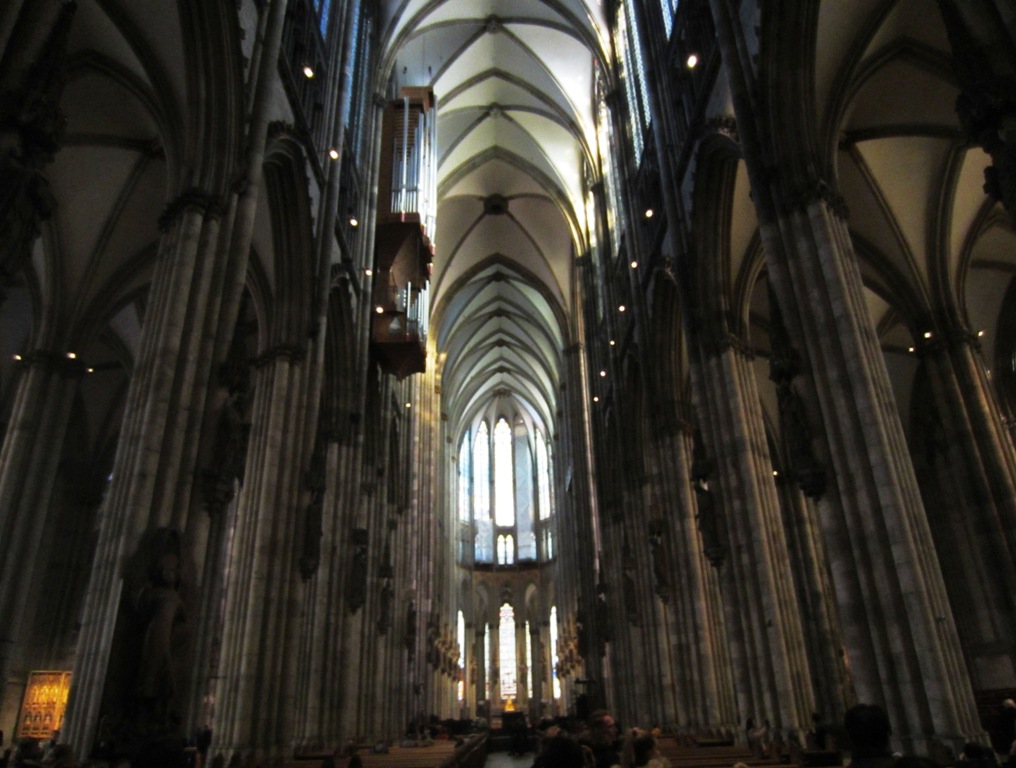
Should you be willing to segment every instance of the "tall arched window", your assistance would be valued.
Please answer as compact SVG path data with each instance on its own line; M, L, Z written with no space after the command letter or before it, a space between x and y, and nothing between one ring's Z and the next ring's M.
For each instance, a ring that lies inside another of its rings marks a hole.
M669 40L672 32L674 16L678 8L679 0L661 0L660 5L663 18L666 38Z
M507 565L514 564L515 560L514 541L512 534L502 535L497 536L497 563L500 565Z
M488 420L480 421L475 432L462 437L457 479L459 520L464 524L472 522L473 565L513 565L520 562L532 562L543 556L539 544L545 537L543 522L552 514L553 497L549 488L549 459L544 438L538 433L534 435L524 414L517 412L499 418L491 431ZM543 442L538 472L536 453L538 441ZM469 546L470 539L466 536L458 539L463 549ZM461 552L460 561L468 563L468 552Z
M518 559L528 561L537 560L537 544L534 523L535 510L534 469L529 434L522 419L518 419L514 429L514 476L516 520L515 522L516 532L515 536Z
M556 606L552 606L550 613L549 628L549 635L552 659L551 671L552 683L552 695L554 699L560 699L562 694L560 681L558 675L558 666L559 662L558 647L558 631Z
M331 4L331 0L316 0L315 5L320 19L319 27L320 33L322 37L327 37L327 30Z
M499 639L500 653L500 691L502 701L517 696L517 680L516 631L514 611L510 604L504 603L500 609Z
M631 0L626 0L617 8L615 40L617 48L621 53L621 70L629 116L635 160L640 163L644 147L644 134L651 121L640 37Z
M530 625L527 620L525 623L525 653L526 675L526 689L529 696L532 697L533 685L533 670L532 641L530 631Z
M502 417L494 428L494 514L496 526L515 526L515 504L514 481L512 454L512 431L506 420Z
M463 436L458 455L458 501L459 519L463 522L469 522L471 510L470 505L471 453L469 449L469 437L468 433Z
M537 471L539 513L539 520L547 520L552 514L551 502L551 490L548 452L545 439L542 432L537 431L536 437Z
M474 555L476 562L493 563L493 528L490 511L490 452L489 433L486 421L482 421L477 431L473 449L473 511L475 526L475 540Z
M484 698L489 701L491 696L490 684L492 673L491 644L490 639L490 625L485 623L484 634L484 661L485 665L484 672Z
M465 651L466 639L464 615L460 609L457 613L457 626L456 630L458 650L459 650L458 671L459 676L457 686L457 698L460 704L465 701Z

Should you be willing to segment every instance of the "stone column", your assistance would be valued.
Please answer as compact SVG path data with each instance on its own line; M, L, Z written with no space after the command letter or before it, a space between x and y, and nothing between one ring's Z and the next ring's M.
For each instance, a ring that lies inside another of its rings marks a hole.
M215 746L228 754L235 750L254 755L258 759L273 759L288 751L295 726L293 722L298 628L303 608L297 563L297 521L301 471L300 459L308 454L307 436L292 428L307 407L306 372L302 354L290 347L281 347L262 354L256 374L254 414L245 480L238 502L236 537L226 608L226 624L217 698L222 720L217 717Z
M120 568L125 557L136 549L144 531L162 527L185 528L190 513L201 422L205 409L213 360L224 359L231 341L246 275L260 189L269 110L287 0L268 0L261 67L248 122L246 166L240 188L224 211L217 191L188 189L171 202L160 223L163 232L127 404L88 592L64 728L66 739L87 753L96 730L123 584ZM205 159L210 166L228 161L219 156ZM196 168L194 174L211 173L211 168Z
M23 359L10 420L0 453L0 536L5 554L0 563L0 615L5 617L0 625L0 683L3 687L2 713L17 712L20 701L19 690L7 691L7 682L15 672L15 665L21 653L31 607L28 602L29 586L42 576L47 562L42 541L49 517L54 511L50 502L75 394L84 368L79 361L67 358L65 353L38 351Z
M720 569L724 603L731 637L739 713L760 723L767 718L776 730L804 732L815 702L805 656L800 609L790 571L789 554L783 530L779 504L772 475L773 471L750 354L735 338L699 338L700 356L692 365L694 391L704 436L716 461L715 479L719 496L719 513L724 516L727 556Z
M486 622L485 618L481 617L474 636L474 652L473 656L476 672L474 677L475 693L475 699L478 708L479 702L486 700L486 668L487 660L485 654L485 646L484 642ZM480 713L477 708L477 715Z
M914 461L957 625L976 690L1016 686L1016 600L1016 492L1014 488L1014 451L977 346L976 337L959 329L946 329L916 344L922 363L918 377L925 382L928 395L917 401L913 447Z
M691 482L691 434L686 424L676 424L655 438L655 448L659 470L657 485L659 513L653 524L655 540L652 569L662 572L657 581L659 590L666 581L664 611L668 649L676 691L675 724L694 732L704 728L731 727L739 720L734 697L727 638L721 610L716 569L707 560L699 529L700 513Z
M830 723L842 722L843 712L857 700L844 651L844 640L819 524L817 507L801 493L791 473L781 473L776 481L788 546L789 559L801 607L801 614L808 618L803 623L804 639L815 696L815 709Z
M731 92L771 282L791 339L804 358L801 375L795 381L806 407L814 410L826 432L816 440L834 478L820 503L821 524L858 698L886 706L893 726L895 743L907 750L930 753L934 737L959 747L968 737L979 737L980 726L945 588L878 341L870 318L842 203L827 181L811 176L800 160L810 153L787 143L792 136L779 132L780 116L800 105L796 100L807 81L757 82L746 44L747 35L732 0L710 1ZM788 37L775 43L770 55L792 59L798 50ZM754 94L764 92L768 111L757 111ZM780 6L788 14L797 14L795 5Z
M547 668L544 649L540 633L540 628L543 624L540 616L530 616L529 623L529 640L531 649L532 679L532 688L530 695L529 717L532 722L537 722L543 715L541 703L544 696L544 685Z
M199 265L213 260L220 223L212 197L192 191L173 202L165 218L156 273L150 293L138 359L133 372L110 486L103 506L98 544L86 599L70 697L63 730L68 742L87 753L94 738L118 614L123 576L121 565L136 549L144 531L162 526L179 525L188 508L174 503L181 488L190 484L190 475L183 481L179 476L181 455L168 448L168 434L179 425L179 413L197 392L189 387L195 382L183 373L192 373L201 361L191 357L186 335L192 319L200 328L200 321L193 316L192 302L180 298L204 293L209 286ZM174 440L175 447L185 451L187 447ZM194 297L193 306L201 306L199 297ZM178 375L165 375L169 369Z
M593 458L586 353L581 343L572 343L563 350L564 366L561 397L564 413L558 424L558 432L554 453L559 471L555 473L558 527L559 562L562 569L571 571L574 577L567 580L574 591L559 602L559 611L571 603L587 617L588 654L584 657L584 676L603 685L604 667L599 650L602 644L601 639L606 629L595 621L597 597L594 589L598 581L596 553L600 550L598 510L595 487L595 463ZM583 314L590 310L582 282L591 266L587 256L578 261L573 287L576 310L573 314L575 327L571 329L572 339L585 339ZM565 456L570 458L572 486L570 494L565 492L564 478Z

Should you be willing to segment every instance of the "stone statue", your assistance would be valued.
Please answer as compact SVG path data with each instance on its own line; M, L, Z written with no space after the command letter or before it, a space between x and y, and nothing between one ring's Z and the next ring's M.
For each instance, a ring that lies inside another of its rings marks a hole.
M191 584L180 531L168 528L160 528L147 534L125 568L125 601L133 621L137 663L132 692L139 706L136 714L165 726L179 716L178 699L189 668L187 656L189 633L187 607Z

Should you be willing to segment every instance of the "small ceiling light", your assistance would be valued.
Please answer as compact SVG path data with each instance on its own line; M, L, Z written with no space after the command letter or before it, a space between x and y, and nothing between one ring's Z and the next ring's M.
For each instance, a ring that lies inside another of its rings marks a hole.
M11 356L14 361L20 361L24 358L19 354L15 354Z
M384 312L384 307L379 305L375 307L375 312L378 314L383 314Z
M602 377L606 377L607 373L605 370L600 370L599 374L601 378Z
M594 403L599 402L599 397L597 396L593 396L592 400Z
M694 54L690 54L686 60L686 64L689 69L693 69L697 65L698 61L697 55L693 53Z
M626 310L626 306L622 304L623 305L619 305L618 310L620 312L625 312Z
M910 353L912 353L915 351L915 347L911 346L906 350Z
M307 65L302 70L306 78L311 79L314 77L315 73L311 66Z
M630 267L635 270L638 266L638 264L637 260L633 260L630 263Z
M926 339L931 339L933 335L931 331L926 331L922 336Z
M349 223L351 227L355 228L358 227L359 223L358 219L355 217L351 216L349 219Z
M412 407L412 406L411 402L407 402L406 401L405 406L407 409Z
M364 271L365 276L370 277L373 275L373 270L367 267Z
M337 160L340 155L339 151L335 148L333 148L328 151L329 157L333 160Z
M616 342L612 339L608 341L609 345L610 346L615 346Z
M772 474L774 477L778 477L779 473L777 472L779 471L774 469L772 472Z
M979 337L983 337L985 335L985 331L984 330L979 330L977 333L978 338Z
M67 352L65 356L69 359L76 359L77 355L73 352Z
M652 208L648 208L645 212L645 218L652 218L654 215L654 211Z
M86 369L86 372L90 374L93 373L94 373L94 368L89 367L89 368Z

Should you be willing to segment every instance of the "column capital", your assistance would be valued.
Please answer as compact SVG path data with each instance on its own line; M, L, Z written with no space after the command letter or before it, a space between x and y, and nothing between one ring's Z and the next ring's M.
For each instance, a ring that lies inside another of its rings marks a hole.
M721 135L729 138L736 143L740 144L736 118L732 115L723 114L712 117L700 123L698 127L697 138L703 138L710 135Z
M769 175L776 177L779 193L778 212L787 214L803 210L813 203L818 202L824 203L836 217L845 220L849 217L849 209L843 197L832 182L818 176L797 177L790 174L784 177L774 169L769 169Z
M749 360L753 360L755 355L749 344L738 336L728 331L724 330L715 332L706 332L700 335L699 344L705 356L710 358L719 356L731 350Z
M174 199L168 203L158 220L158 227L160 232L167 232L186 210L193 209L214 216L220 216L223 209L221 198L214 194L196 187L192 187L185 190Z
M262 368L280 359L286 360L287 362L298 363L303 361L305 357L305 351L300 345L282 343L268 348L256 357L254 365L258 368Z

